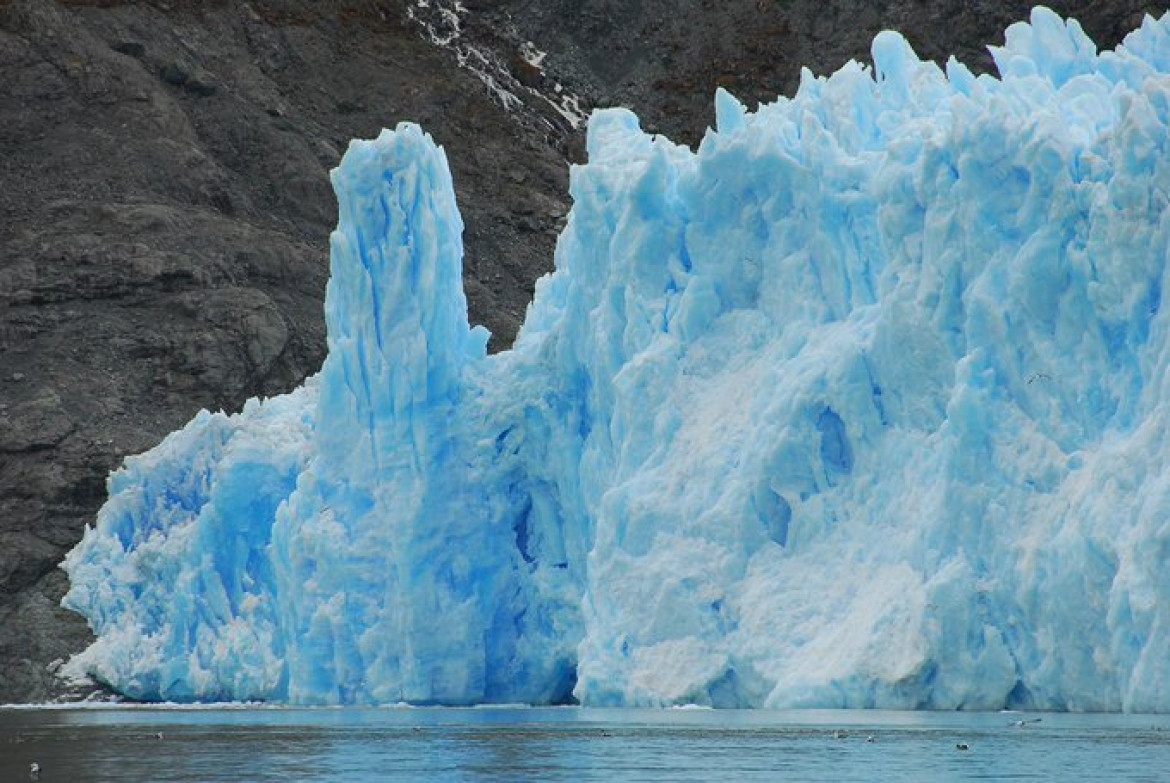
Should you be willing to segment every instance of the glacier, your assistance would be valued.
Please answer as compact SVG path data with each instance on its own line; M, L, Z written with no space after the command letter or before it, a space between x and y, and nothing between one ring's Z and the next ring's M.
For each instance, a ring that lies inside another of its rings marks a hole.
M588 122L588 163L571 170L572 212L512 351L487 356L485 330L469 327L461 277L461 222L443 152L414 124L351 145L332 178L340 206L326 299L328 355L319 373L290 395L248 402L238 415L205 412L109 477L109 500L63 565L72 584L63 604L87 617L97 639L65 667L139 700L262 700L301 704L578 703L597 706L836 707L1170 711L1170 310L1160 307L1170 248L1170 15L1146 19L1115 51L1099 52L1077 24L1039 7L992 51L999 78L920 60L897 32L873 40L873 68L852 62L827 78L804 72L798 93L750 111L724 90L715 95L716 124L695 151L643 131L628 110L597 111Z

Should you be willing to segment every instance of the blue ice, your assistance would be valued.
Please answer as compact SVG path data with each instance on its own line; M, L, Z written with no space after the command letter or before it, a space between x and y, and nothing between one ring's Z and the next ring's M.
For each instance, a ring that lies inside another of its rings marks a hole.
M443 152L413 124L352 144L332 178L340 207L326 300L329 352L321 371L293 394L249 402L239 414L205 413L110 476L108 503L64 564L72 583L64 604L87 616L97 640L66 667L141 700L259 699L304 704L555 702L629 706L842 707L1170 711L1170 321L1160 302L1170 247L1170 15L1144 21L1116 51L1099 53L1077 24L1039 7L993 51L1000 78L921 61L898 33L882 32L873 43L874 70L852 62L825 79L805 72L797 94L750 111L726 91L716 94L716 126L694 151L643 132L629 111L598 111L588 125L588 164L571 170L572 213L513 350L488 357L484 329L469 327L461 279L461 225Z

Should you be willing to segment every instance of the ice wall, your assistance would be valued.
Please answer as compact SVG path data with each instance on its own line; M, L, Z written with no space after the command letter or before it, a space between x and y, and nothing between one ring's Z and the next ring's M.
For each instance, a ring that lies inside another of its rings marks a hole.
M240 415L205 414L110 477L110 500L65 565L73 584L65 603L88 617L99 638L68 666L144 699L266 699L304 703L455 703L578 700L585 704L1170 710L1170 339L1160 296L1170 245L1170 16L1147 20L1116 51L1099 54L1077 25L1040 8L994 52L1001 79L921 62L899 34L884 32L873 41L874 70L852 63L827 79L805 74L797 95L749 112L725 91L716 96L717 126L695 152L642 132L628 111L597 112L589 123L589 163L572 171L573 212L513 351L485 357L483 330L469 330L460 282L460 223L443 154L413 125L352 145L333 178L341 206L326 304L330 354L320 374L294 395L250 404Z

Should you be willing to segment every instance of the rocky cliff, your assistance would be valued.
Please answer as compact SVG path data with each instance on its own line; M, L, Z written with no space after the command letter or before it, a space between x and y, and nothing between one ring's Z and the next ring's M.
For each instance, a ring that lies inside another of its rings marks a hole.
M493 330L493 348L505 348L516 332L535 278L549 269L557 231L567 210L567 163L580 155L584 114L595 105L628 105L640 113L647 128L693 143L711 120L711 92L724 85L749 105L795 89L801 65L826 74L851 57L866 58L872 34L889 26L903 31L921 54L942 59L951 51L977 69L991 66L983 45L1000 41L1004 26L1027 15L1025 2L864 2L860 0L470 0L183 2L0 0L0 511L0 702L42 700L63 694L52 665L88 643L84 622L57 606L66 585L57 565L104 500L104 478L124 456L150 447L201 408L236 410L247 397L285 392L319 367L324 351L322 304L328 262L327 237L337 217L327 174L348 142L404 120L420 121L448 150L466 226L465 282L473 320ZM1110 47L1162 3L1111 0L1053 4L1058 13L1077 16L1100 46Z

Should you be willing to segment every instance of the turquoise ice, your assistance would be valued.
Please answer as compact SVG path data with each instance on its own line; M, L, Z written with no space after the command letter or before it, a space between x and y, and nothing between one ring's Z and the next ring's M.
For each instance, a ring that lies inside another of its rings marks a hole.
M598 111L588 125L588 163L571 171L572 213L513 350L488 357L484 329L469 327L461 281L461 225L443 152L413 124L352 144L332 178L340 206L326 305L330 352L320 373L291 395L251 402L237 415L205 413L110 476L108 503L64 565L73 584L64 604L86 615L98 639L67 666L141 700L259 699L304 704L566 702L605 706L847 707L1170 711L1170 317L1160 303L1170 250L1170 15L1145 21L1116 51L1099 53L1077 24L1040 7L993 52L1001 78L920 61L900 34L885 31L873 41L874 70L852 62L826 79L805 72L797 94L750 112L726 91L716 94L716 125L695 151L643 132L627 110Z

